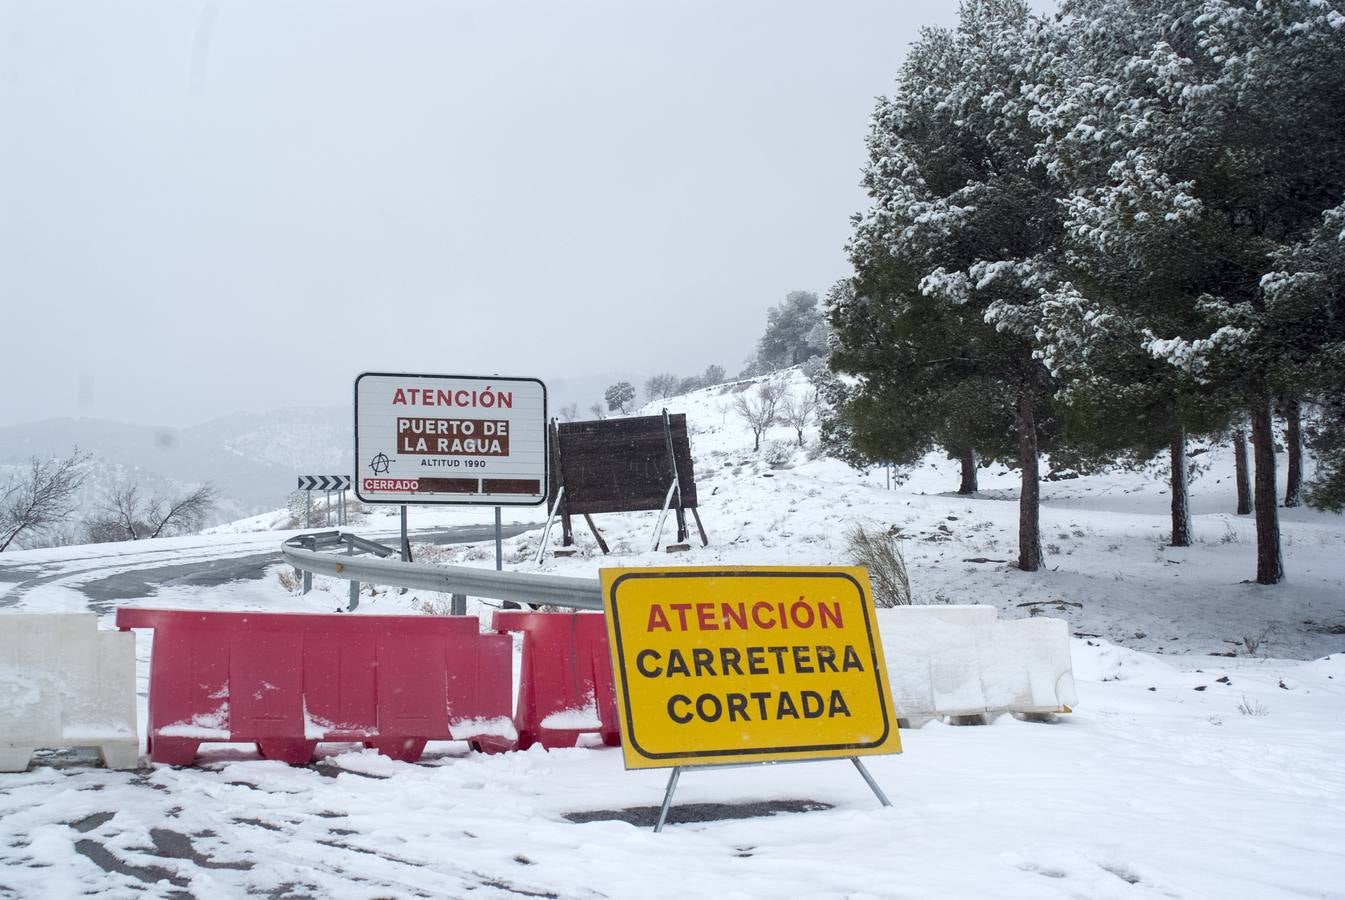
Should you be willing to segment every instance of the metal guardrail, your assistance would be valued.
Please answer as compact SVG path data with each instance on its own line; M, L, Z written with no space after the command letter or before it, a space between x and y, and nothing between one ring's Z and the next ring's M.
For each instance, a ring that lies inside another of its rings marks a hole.
M285 542L286 546L292 546L313 551L329 549L338 546L345 546L348 553L361 552L371 553L379 557L399 556L399 551L395 548L348 533L332 530L298 535Z
M580 609L603 610L600 582L596 579L530 573L504 572L463 566L443 566L353 555L356 550L381 556L397 556L399 552L375 542L337 532L322 532L296 536L282 544L282 554L286 562L297 570L345 579L353 582L351 610L358 604L358 583L368 583L523 603L556 605ZM345 545L347 556L320 551Z

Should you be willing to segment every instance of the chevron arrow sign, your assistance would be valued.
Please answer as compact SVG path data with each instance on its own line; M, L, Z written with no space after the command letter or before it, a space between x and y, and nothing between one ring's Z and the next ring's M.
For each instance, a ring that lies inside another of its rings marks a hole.
M300 475L298 479L298 490L344 491L351 489L351 475Z

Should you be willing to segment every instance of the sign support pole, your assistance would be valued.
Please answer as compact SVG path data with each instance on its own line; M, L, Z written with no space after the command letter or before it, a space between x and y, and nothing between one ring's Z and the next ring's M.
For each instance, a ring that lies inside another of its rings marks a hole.
M880 802L882 806L889 807L893 805L863 764L858 756L850 757L852 762Z
M655 833L661 832L665 823L680 776L681 766L674 766L671 771L669 780L665 791L665 795L658 819L654 828Z
M677 500L676 510L677 532L677 543L681 544L686 541L687 533L680 486L680 476L678 472L676 456L673 443L669 413L665 407L662 411L665 440L673 475L674 482L677 486L676 496Z
M402 562L411 562L411 552L407 528L407 505L400 505L400 536L401 558Z
M540 565L542 561L549 537L550 531L558 510L565 491L564 484L559 489L555 502L547 519L541 541L534 562Z
M666 515L671 504L674 492L678 489L678 483L675 476L669 487L656 526L651 552L657 550L659 545Z
M502 540L501 507L497 505L494 509L495 542L496 548L495 567L497 571L502 571Z
M674 766L671 770L670 775L665 791L665 795L654 830L655 833L661 832L665 824L672 804L672 800L684 766ZM891 807L892 804L876 781L871 775L858 756L848 757L883 807ZM780 764L776 763L756 763L698 766L696 767L709 769L740 768L768 764ZM822 760L796 760L795 762L816 762Z

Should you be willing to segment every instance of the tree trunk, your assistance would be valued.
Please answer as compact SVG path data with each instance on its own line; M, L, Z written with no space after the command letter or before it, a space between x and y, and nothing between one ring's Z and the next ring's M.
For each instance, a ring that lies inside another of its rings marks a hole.
M1030 384L1024 384L1019 397L1017 420L1021 477L1018 567L1024 571L1037 571L1040 567L1042 558L1039 528L1039 465L1037 439L1035 429L1034 393Z
M1186 459L1186 432L1184 427L1179 425L1174 432L1170 448L1171 525L1171 547L1187 547L1191 545L1192 535L1192 525L1189 507L1188 482Z
M1284 502L1284 507L1296 507L1300 505L1302 478L1301 406L1297 398L1290 398L1285 405L1287 460L1287 484Z
M1235 430L1233 435L1235 470L1237 486L1237 515L1244 515L1250 514L1252 510L1251 501L1251 490L1248 466L1246 439L1246 431L1240 428Z
M974 494L978 491L977 470L975 452L971 447L965 447L959 453L961 472L961 483L957 494L964 495Z
M1284 577L1279 531L1274 448L1270 404L1268 398L1262 398L1252 405L1251 421L1254 467L1254 500L1257 537L1257 583L1269 585L1279 583Z

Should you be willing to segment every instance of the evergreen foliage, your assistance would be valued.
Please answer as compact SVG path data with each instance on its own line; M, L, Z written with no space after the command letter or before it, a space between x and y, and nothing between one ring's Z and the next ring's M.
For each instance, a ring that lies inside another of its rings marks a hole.
M910 51L893 96L879 100L868 141L869 159L864 181L873 203L856 221L849 252L856 271L853 289L832 292L827 311L837 337L831 365L858 378L852 389L841 391L835 415L851 433L860 458L908 463L938 443L959 457L968 445L984 459L1014 457L1023 470L1018 567L1032 572L1042 564L1037 521L1038 444L1050 440L1053 386L1046 368L1035 354L1035 331L1027 325L1044 292L1056 286L1055 249L1062 225L1057 185L1034 158L1038 134L1023 100L1031 61L1028 49L1039 24L1018 0L971 0L963 4L957 29L927 29Z
M1045 137L1039 148L1042 165L1072 185L1067 207L1065 264L1074 280L1051 293L1035 326L1043 335L1043 358L1063 365L1082 359L1081 377L1109 398L1118 382L1105 371L1117 358L1096 348L1107 341L1137 348L1166 364L1127 398L1105 400L1109 414L1121 413L1137 393L1173 399L1163 413L1177 425L1215 427L1237 407L1248 411L1254 448L1259 582L1276 583L1284 576L1279 554L1271 406L1275 398L1311 395L1328 390L1339 367L1329 348L1340 341L1338 297L1316 256L1326 216L1345 199L1345 29L1345 18L1322 2L1242 3L1229 0L1069 0L1052 38L1038 43L1037 70L1050 74L1031 93Z
M622 381L614 384L605 391L604 398L606 402L608 411L626 413L628 405L635 399L636 393L634 387L628 382Z
M825 352L825 330L818 327L822 324L822 314L818 306L818 297L814 292L794 291L788 294L783 302L769 310L766 331L759 340L755 367L758 372L768 372L796 365Z
M1249 423L1254 453L1258 548L1257 581L1281 581L1272 421L1272 404L1319 410L1307 437L1320 462L1306 499L1324 508L1345 508L1345 173L1345 15L1323 0L1066 0L1055 20L1036 19L1020 0L965 0L956 29L925 29L900 71L893 96L879 100L868 139L868 209L856 217L849 250L856 274L827 297L835 377L817 381L830 410L822 420L823 438L851 462L911 462L935 446L966 459L1016 459L1023 470L1019 566L1035 569L1036 449L1050 447L1054 466L1141 461L1165 451L1171 460L1174 544L1190 542L1185 441Z

